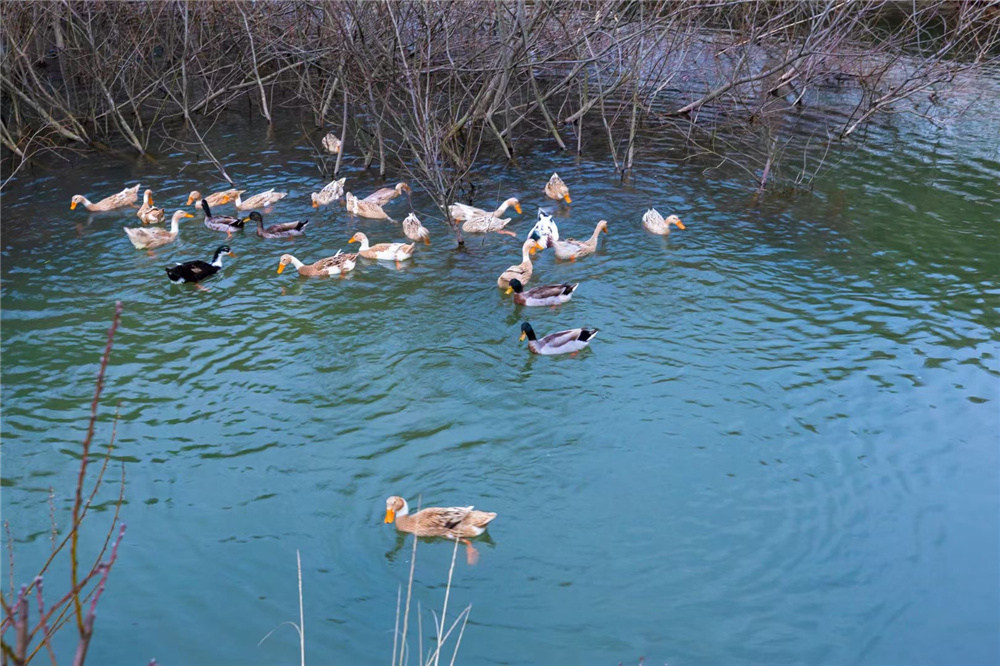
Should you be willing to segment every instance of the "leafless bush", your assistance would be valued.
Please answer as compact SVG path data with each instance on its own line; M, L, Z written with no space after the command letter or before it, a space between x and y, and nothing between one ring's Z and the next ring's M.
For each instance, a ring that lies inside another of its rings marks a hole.
M171 0L128 3L64 2L5 4L3 16L0 140L12 164L46 148L123 144L144 155L182 123L227 179L205 142L204 132L224 111L245 108L273 122L275 108L305 110L314 125L352 136L365 164L408 171L442 209L455 198L472 196L475 185L468 175L485 150L515 161L525 137L548 136L560 149L580 151L588 132L606 142L615 169L627 176L641 151L643 138L665 131L689 139L696 154L712 154L739 164L763 187L780 159L785 137L776 136L770 120L815 101L817 91L839 90L832 103L840 124L819 154L825 155L831 142L849 138L878 114L911 111L927 117L927 101L947 95L960 76L997 60L1000 11L995 2L861 0L825 2L804 0L608 0L415 2L410 0L321 2L308 1L197 3ZM721 152L719 138L727 139L730 150Z
M60 541L56 524L53 497L50 493L50 514L52 522L52 551L30 584L21 586L16 595L14 590L15 564L13 542L8 525L4 523L8 539L10 587L7 596L0 590L3 618L0 627L0 661L18 666L31 662L44 647L52 664L57 664L52 638L68 623L74 622L79 636L72 664L77 666L84 664L93 634L97 606L117 557L118 549L125 532L125 524L119 522L119 511L123 502L124 484L124 463L121 468L122 477L112 520L102 547L91 565L81 561L78 545L80 533L92 503L101 487L111 458L115 437L114 428L100 469L90 491L86 493L87 469L91 462L91 448L105 376L115 333L120 322L121 303L116 308L101 361L86 435L82 445L70 525ZM60 598L46 607L43 595L43 576L60 554L68 552L70 567L70 587ZM30 605L37 602L38 619L31 626ZM13 632L13 641L7 639L8 632Z

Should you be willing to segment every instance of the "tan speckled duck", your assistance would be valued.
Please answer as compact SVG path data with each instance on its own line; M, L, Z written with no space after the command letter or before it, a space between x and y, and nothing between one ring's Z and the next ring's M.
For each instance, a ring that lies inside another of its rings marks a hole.
M70 210L75 210L76 206L82 204L88 211L95 212L105 212L132 205L138 200L138 191L141 185L137 183L134 187L125 189L118 193L105 198L96 203L92 203L84 195L74 195L71 200Z
M155 208L153 204L152 191L148 189L144 192L143 203L135 215L141 220L143 224L159 224L163 222L165 218L165 210L161 208Z
M510 285L510 280L515 279L519 280L522 286L528 283L533 273L533 267L530 256L536 246L535 240L529 238L522 244L522 263L511 266L501 274L497 281L498 288L507 289Z
M291 263L296 269L300 275L308 277L327 277L337 275L342 275L354 269L356 264L357 254L345 254L339 251L336 255L319 260L311 264L305 264L290 254L283 254L280 258L277 274L281 274L287 264Z
M170 229L158 227L144 228L132 228L122 227L136 249L145 249L150 250L167 244L175 240L179 233L179 220L183 218L193 218L194 215L178 209L172 216Z
M211 206L219 206L228 203L234 199L245 190L230 189L225 191L211 194L203 199ZM186 205L190 205L194 204L195 207L200 207L200 203L203 197L199 191L195 190L189 194Z
M322 205L328 205L341 198L344 194L344 185L347 177L332 181L325 186L318 192L311 193L312 208L317 208Z
M236 196L235 203L237 210L245 211L257 208L266 208L287 196L287 192L275 192L273 188L269 190L253 196L245 200L240 197L243 191L239 191Z
M555 200L562 200L567 203L571 203L569 189L557 173L554 172L544 189L544 192L548 198Z
M363 200L359 200L356 196L349 192L345 196L347 211L352 214L363 218L381 220L390 220L389 215L384 211L380 205Z
M581 241L573 239L557 240L549 238L547 246L553 248L558 259L565 260L575 260L581 257L594 253L596 249L599 235L602 231L606 233L608 224L606 220L600 220L597 225L590 239L586 241Z
M661 235L669 235L671 225L675 225L682 230L686 228L677 215L671 215L664 219L660 213L655 208L651 208L642 217L643 226L650 232Z
M497 513L474 510L474 506L460 507L427 507L410 516L407 501L400 496L391 496L386 499L386 512L384 520L386 524L395 523L396 529L420 537L440 537L460 541L467 546L467 562L472 565L478 560L478 555L468 538L480 536L486 529L488 524L497 517Z

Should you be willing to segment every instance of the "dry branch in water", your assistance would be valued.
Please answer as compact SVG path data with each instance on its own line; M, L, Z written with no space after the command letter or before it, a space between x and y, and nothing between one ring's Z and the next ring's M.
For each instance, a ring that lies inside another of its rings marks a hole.
M54 635L73 619L79 636L72 664L78 666L84 663L93 636L97 605L104 591L112 568L117 560L118 548L124 536L126 527L119 519L119 513L124 497L125 471L122 463L120 486L113 516L102 547L91 565L80 565L79 536L89 509L103 482L113 449L117 423L116 413L110 441L100 469L89 492L85 495L91 445L95 431L101 395L115 335L121 318L122 307L120 301L116 307L99 368L87 431L82 447L69 529L61 541L56 540L54 512L52 551L31 583L22 586L15 597L13 588L14 566L13 539L8 535L11 582L8 596L0 591L3 619L0 628L0 645L5 665L8 660L16 666L29 663L44 646L52 663L56 663L52 640ZM43 596L43 575L56 558L68 547L70 563L70 589L57 601L46 608ZM38 619L34 626L30 626L29 599L33 591L37 599ZM14 640L10 642L7 636L8 630L13 630ZM110 544L110 555L104 558Z
M0 60L0 145L13 164L47 149L121 144L145 155L185 125L226 180L228 176L205 142L205 130L224 114L255 108L271 123L278 109L300 109L322 131L336 130L342 140L352 136L367 165L401 170L433 196L443 215L449 202L475 196L475 166L485 154L515 160L525 139L550 140L559 150L582 149L588 128L599 128L592 140L606 142L615 169L626 172L642 157L643 144L665 133L689 140L697 153L712 153L745 169L757 185L778 177L783 139L767 133L797 109L820 103L830 110L832 140L849 138L880 114L910 112L929 118L926 99L943 99L978 68L997 63L1000 10L996 2L863 0L823 2L806 0L565 0L549 2L467 0L453 3L366 0L197 3L156 0L140 3L67 2L6 4L4 10ZM714 140L722 133L737 150L722 154ZM830 142L816 150L825 156Z

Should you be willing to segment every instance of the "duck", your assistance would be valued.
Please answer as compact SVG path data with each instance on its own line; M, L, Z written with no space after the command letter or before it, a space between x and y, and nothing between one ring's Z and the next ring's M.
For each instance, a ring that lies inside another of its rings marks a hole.
M232 237L233 232L244 228L245 220L235 217L224 215L213 215L207 200L201 199L201 205L206 217L204 223L207 228L217 231L223 231L227 233L227 237Z
M105 198L96 203L92 203L84 195L74 195L71 200L70 210L75 210L76 206L82 204L88 211L95 212L105 212L128 206L134 204L138 199L138 191L141 184L137 184L133 187L124 189L120 192Z
M169 230L160 227L144 228L123 228L129 239L136 249L145 249L150 250L164 245L171 242L177 238L179 231L179 221L183 218L191 218L195 216L182 210L177 210L172 216Z
M255 208L265 208L288 196L286 192L275 192L273 188L269 190L253 196L245 200L241 198L242 191L238 191L235 200L235 205L238 210L251 210Z
M521 326L521 334L519 339L523 341L527 336L529 349L533 354L546 355L555 355L569 353L574 354L588 346L590 342L597 334L600 329L594 328L578 328L559 331L545 336L538 340L530 323L524 321Z
M334 180L329 183L318 192L311 193L312 207L317 208L321 205L328 205L340 199L344 194L344 185L347 177L336 180Z
M532 276L533 268L530 255L533 253L537 243L532 239L527 239L522 246L522 263L511 266L501 274L497 281L498 287L504 289L508 288L512 279L518 279L522 285L526 284Z
M280 258L277 274L281 274L286 266L290 263L295 267L299 274L308 277L326 277L336 275L342 275L354 269L356 264L357 254L345 254L338 250L336 255L322 259L311 264L305 264L290 254L283 254Z
M410 187L406 182L401 182L392 188L381 188L364 198L363 201L383 206L399 196L405 191L408 196L413 192Z
M137 211L136 216L141 220L143 224L159 224L163 222L165 218L165 210L161 208L155 208L153 205L152 194L152 190L147 189L144 193L142 206Z
M558 259L575 261L578 258L594 253L596 250L598 237L601 231L607 232L607 228L608 224L606 220L600 220L597 225L590 239L586 241L581 241L573 239L559 240L548 239L547 246L553 248Z
M196 283L217 273L222 267L222 256L227 255L235 258L228 245L222 245L215 252L211 263L197 260L180 263L165 269L170 281L176 284L191 283Z
M212 206L223 205L234 199L245 190L230 189L225 191L211 194L203 198ZM203 197L199 191L195 190L189 194L188 199L185 205L190 205L194 204L195 207L199 207Z
M369 246L369 241L367 237L364 233L358 232L353 235L349 241L351 243L357 242L361 244L358 254L369 259L396 261L397 265L402 261L411 258L415 247L415 243L408 244L400 243L381 243L373 246Z
M670 231L670 225L672 224L683 230L687 228L681 221L679 217L675 215L669 215L665 220L662 216L655 208L650 208L642 217L643 226L650 232L661 235L669 235Z
M430 237L429 232L422 224L414 213L411 213L403 220L402 225L404 235L411 240L416 241L423 241L425 245L430 245Z
M386 499L386 511L384 521L387 525L394 523L397 530L413 534L418 537L439 537L459 541L467 546L467 562L471 565L477 561L478 555L468 538L481 536L489 525L498 515L494 512L476 511L473 506L461 507L429 507L421 510L411 516L405 499L398 496L391 496Z
M321 144L328 153L335 154L340 153L342 146L342 141L332 132L330 132L322 139Z
M349 213L364 218L382 220L390 220L389 215L382 209L381 205L363 200L359 200L356 196L349 192L345 195L346 207Z
M513 301L517 304L524 306L553 306L564 303L570 300L579 283L572 283L554 284L539 286L526 291L518 278L509 279L509 285L505 293L509 294L514 291Z
M463 204L455 203L449 206L449 215L457 222L462 222L462 231L468 233L481 233L496 232L516 237L514 233L503 229L512 219L501 217L509 207L513 206L518 214L522 213L518 199L512 197L504 201L495 211L491 212Z
M278 238L289 238L302 235L304 233L305 227L309 224L309 220L289 222L272 225L265 228L262 215L256 211L252 211L249 215L241 220L244 224L253 220L257 225L256 233L258 237L271 239Z
M551 215L543 209L539 207L536 223L527 236L534 239L539 243L540 247L547 247L547 239L559 240L559 230Z
M571 203L571 200L568 187L555 171L544 188L544 192L548 198L555 200L563 200L567 203Z

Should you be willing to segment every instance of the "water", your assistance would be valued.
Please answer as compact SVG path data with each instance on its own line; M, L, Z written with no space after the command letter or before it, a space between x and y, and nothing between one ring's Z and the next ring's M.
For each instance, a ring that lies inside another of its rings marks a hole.
M534 282L581 281L575 299L562 307L517 310L495 287L496 276L519 258L517 240L479 237L457 253L428 198L417 191L411 203L433 236L402 269L365 261L347 279L311 280L275 272L282 252L310 262L333 253L359 228L375 242L402 238L389 222L351 222L341 209L311 210L308 194L324 184L296 127L219 126L210 139L232 175L251 193L274 186L291 192L275 219L313 218L306 236L291 243L241 234L231 242L235 254L205 292L169 285L161 268L172 260L207 259L224 237L189 219L178 241L149 256L132 248L119 228L133 217L68 212L71 194L103 196L139 180L171 211L194 189L216 191L211 167L172 153L136 163L100 156L20 175L3 196L3 510L15 537L17 581L28 581L48 550L48 488L65 525L94 375L115 299L126 308L110 366L97 443L106 442L115 405L121 403L116 456L125 461L128 532L100 608L90 656L95 664L231 664L295 662L298 648L294 630L284 626L258 647L268 630L297 617L296 548L302 553L307 663L386 663L391 655L397 591L410 572L410 543L381 522L386 495L399 494L428 505L472 504L498 513L473 568L458 558L448 614L473 604L457 663L669 663L984 664L997 662L998 590L1000 244L996 107L984 107L944 132L895 116L809 194L755 199L742 173L676 160L671 146L650 144L631 186L619 185L597 142L584 160L536 148L515 168L482 167L490 188L479 193L484 206L516 194L526 208L510 227L524 237L552 169L571 187L573 204L556 215L564 235L584 237L602 216L611 222L597 255L557 266L549 251L537 260ZM416 603L422 606L425 651L443 598L452 546L438 540L418 547L410 637L416 650ZM533 358L516 339L526 316L540 333L583 324L602 328L597 340L578 357ZM664 239L644 233L638 220L649 205L680 215L689 228ZM377 187L376 175L347 164L348 189L365 194ZM100 546L109 514L102 512L82 539L86 553ZM118 492L116 469L101 497L110 503ZM53 595L66 579L60 569L45 584ZM403 199L388 209L401 220L409 205Z

